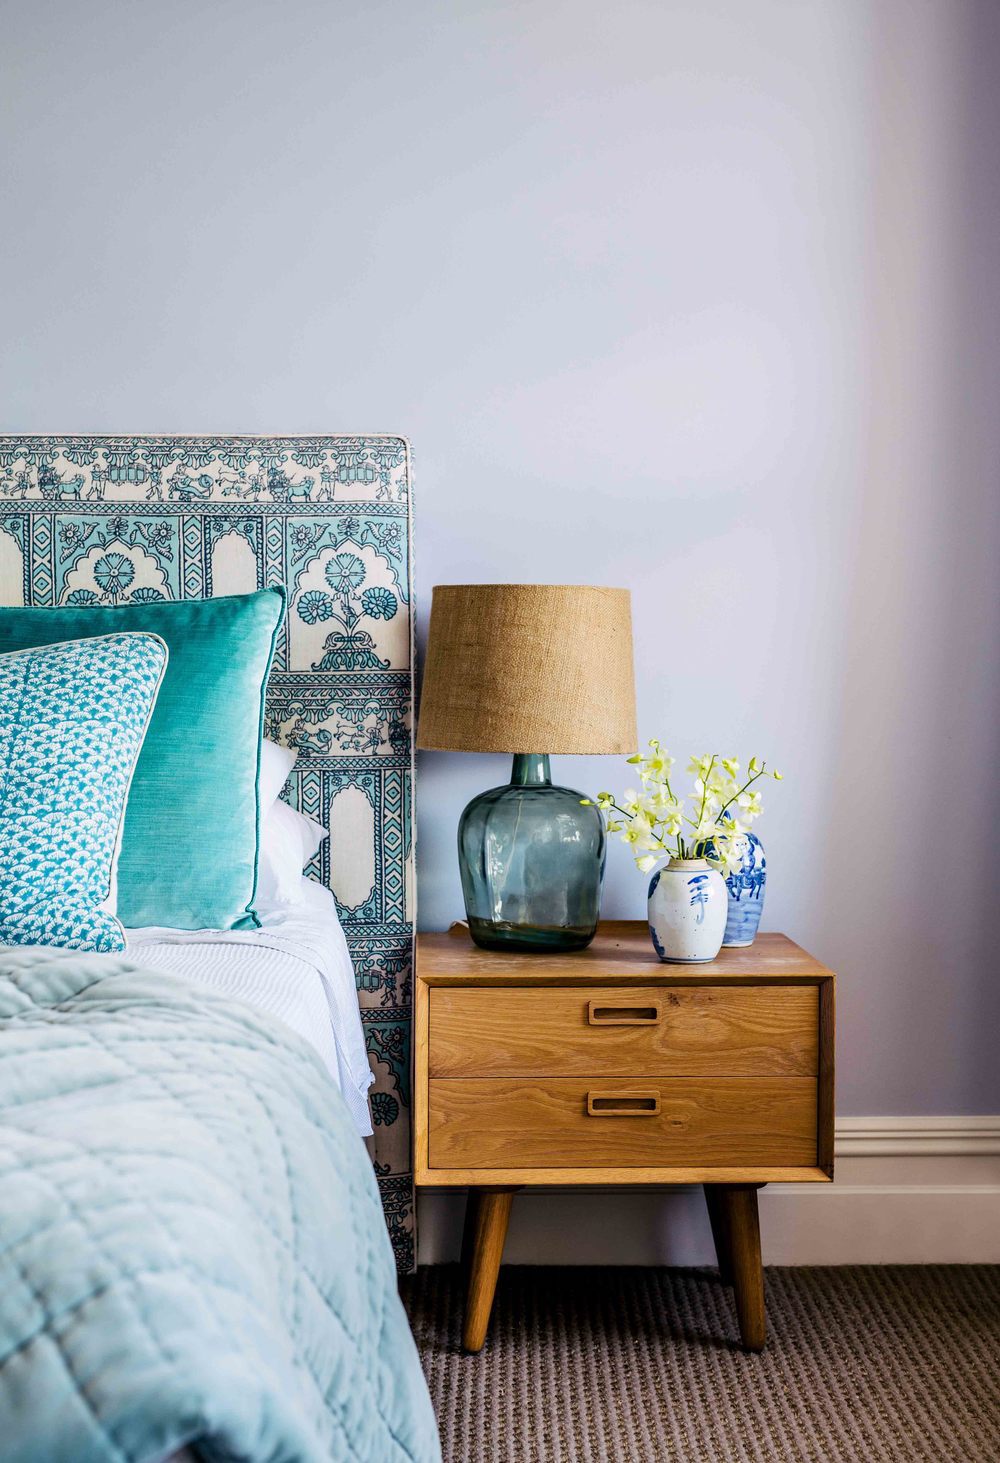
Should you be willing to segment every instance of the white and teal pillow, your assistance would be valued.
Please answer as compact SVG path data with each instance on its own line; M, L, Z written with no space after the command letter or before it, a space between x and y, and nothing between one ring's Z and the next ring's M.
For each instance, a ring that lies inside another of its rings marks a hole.
M96 951L124 951L125 934L115 915L116 869L129 786L167 661L167 647L159 637L146 633L121 633L0 655L0 945L38 944Z
M0 653L133 631L160 636L169 648L169 662L135 772L126 814L119 874L118 914L126 927L165 926L181 929L248 929L260 925L254 906L260 834L258 783L266 690L276 643L285 612L285 589L276 585L252 594L172 601L135 599L122 605L68 603L57 607L0 607Z

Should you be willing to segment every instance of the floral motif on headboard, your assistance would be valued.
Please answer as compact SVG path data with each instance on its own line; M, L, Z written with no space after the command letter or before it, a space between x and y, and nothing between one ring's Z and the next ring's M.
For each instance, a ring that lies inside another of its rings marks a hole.
M243 593L275 583L287 585L290 611L278 645L266 708L266 735L298 748L300 756L285 796L332 831L309 872L333 890L354 960L369 1054L377 1080L372 1092L375 1163L398 1265L409 1269L414 1258L409 1106L412 933L412 622L409 449L404 439L391 436L242 437L92 436L0 436L0 603L34 605L105 604Z

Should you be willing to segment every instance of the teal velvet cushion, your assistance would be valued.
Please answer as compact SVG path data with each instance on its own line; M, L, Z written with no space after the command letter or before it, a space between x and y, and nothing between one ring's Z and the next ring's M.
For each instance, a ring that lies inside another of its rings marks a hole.
M127 794L168 655L163 641L154 635L128 633L0 655L0 945L48 945L88 951L124 951L125 935L114 914L116 870Z
M117 606L65 606L49 608L0 607L0 653L121 631L143 631L160 636L170 650L167 669L136 769L128 801L118 873L118 917L127 928L154 925L182 928L242 929L258 925L254 908L259 836L258 781L265 691L274 647L285 608L285 589L275 587L253 594L204 600L140 602Z

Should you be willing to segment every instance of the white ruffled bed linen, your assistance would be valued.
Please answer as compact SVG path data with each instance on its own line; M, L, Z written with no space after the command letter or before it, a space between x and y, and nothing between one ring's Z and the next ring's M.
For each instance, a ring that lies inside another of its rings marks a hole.
M368 1062L353 967L331 892L316 882L303 877L303 902L288 906L257 904L263 928L250 931L184 931L159 927L127 930L128 953L148 968L162 970L205 985L276 1016L316 1049L343 1096L362 1136L372 1135L367 1093L374 1078Z

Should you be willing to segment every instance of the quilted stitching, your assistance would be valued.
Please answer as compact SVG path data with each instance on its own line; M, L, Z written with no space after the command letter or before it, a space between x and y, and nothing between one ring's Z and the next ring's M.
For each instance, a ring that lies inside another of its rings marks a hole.
M310 1048L258 1011L105 956L22 949L0 953L0 1413L5 1463L134 1463L194 1440L206 1460L432 1460L439 1457L435 1425L416 1353L397 1294L393 1262L371 1165L343 1104Z
M0 945L47 944L88 950L121 951L126 947L122 927L105 906L111 895L120 831L131 777L166 662L166 646L155 636L125 633L0 656Z

